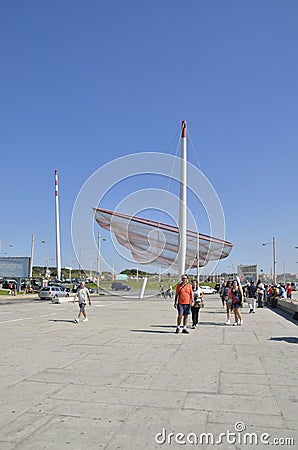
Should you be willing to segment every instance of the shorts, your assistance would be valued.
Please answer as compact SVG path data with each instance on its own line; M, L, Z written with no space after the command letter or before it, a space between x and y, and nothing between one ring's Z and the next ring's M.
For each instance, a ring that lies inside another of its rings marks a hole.
M179 304L178 302L177 307L178 314L181 316L184 315L189 315L191 311L191 305L189 304Z
M232 304L232 307L235 309L241 308L241 304L237 303L236 304Z
M80 305L79 303L80 312L84 313L85 312L86 304L85 303L81 303Z

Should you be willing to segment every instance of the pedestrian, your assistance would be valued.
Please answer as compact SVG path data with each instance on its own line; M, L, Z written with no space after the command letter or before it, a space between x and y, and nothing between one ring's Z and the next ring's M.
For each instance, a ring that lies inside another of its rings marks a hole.
M226 325L230 325L231 323L230 318L231 320L232 304L232 297L230 296L231 286L231 281L227 281L224 287L222 297L224 299L226 308L227 320L225 323Z
M183 318L183 326L182 333L189 334L189 332L186 327L187 326L188 316L191 311L191 307L193 303L193 293L192 286L188 282L188 277L185 273L181 278L181 282L177 285L174 303L174 308L177 309L177 325L175 333L178 334L180 331L180 326Z
M87 322L88 320L86 313L86 305L88 300L91 307L91 300L88 288L85 286L85 282L81 282L73 301L74 303L78 297L79 308L80 308L78 316L74 321L75 323L79 323L80 319L80 318L83 314L84 317L83 322Z
M223 282L219 290L219 292L222 302L223 308L227 307L226 306L225 297L225 291L226 283Z
M292 285L289 281L288 283L287 281L286 290L287 299L292 299L292 292L293 290Z
M243 320L240 311L240 309L243 305L244 298L243 297L243 291L241 286L238 282L237 280L234 280L230 291L230 295L232 299L232 305L235 318L235 323L232 325L241 325L243 324Z
M198 327L201 306L202 308L204 304L203 299L204 294L202 290L200 288L197 281L193 279L192 286L194 301L193 305L191 306L192 318L192 328L194 329Z
M16 296L17 296L17 287L16 283L13 282L12 284L11 291L11 295Z
M247 287L247 293L248 295L247 300L249 307L250 308L249 313L255 313L256 307L257 292L257 288L255 285L253 280L251 280L249 285Z
M257 302L258 308L263 308L264 302L264 297L265 289L264 285L260 279L259 279L257 283Z

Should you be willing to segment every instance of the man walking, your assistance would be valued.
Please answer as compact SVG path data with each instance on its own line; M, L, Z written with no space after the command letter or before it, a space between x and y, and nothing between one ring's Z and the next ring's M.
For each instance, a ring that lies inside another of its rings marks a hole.
M177 335L180 331L180 327L183 317L183 326L182 333L189 334L189 332L186 327L187 326L188 316L191 311L191 306L193 305L194 297L192 287L188 282L188 277L185 273L181 278L181 282L177 285L174 303L174 308L177 309L178 314L177 319L177 327L175 332Z
M75 323L79 323L80 319L80 318L83 314L84 317L83 322L87 322L88 320L86 313L86 309L87 299L89 302L90 307L91 305L91 301L89 291L87 287L85 286L85 282L81 282L80 286L74 298L73 302L75 302L78 297L79 308L80 308L78 316L75 320Z
M249 307L250 308L249 313L255 313L256 308L256 304L257 294L256 296L257 289L255 285L253 279L248 286L247 289L248 296L247 300Z

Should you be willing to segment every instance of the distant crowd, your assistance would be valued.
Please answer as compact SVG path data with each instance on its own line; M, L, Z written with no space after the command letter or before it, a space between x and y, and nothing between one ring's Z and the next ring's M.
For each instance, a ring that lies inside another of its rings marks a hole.
M261 308L265 305L276 307L278 298L292 299L293 291L292 285L289 281L286 285L278 284L265 284L260 280L258 280L256 285L253 281L248 282L242 286L243 293L243 297L246 299L250 309L249 313L255 313L256 307ZM219 292L224 306L227 300L228 301L230 290L231 292L232 284L234 282L228 281L222 284Z

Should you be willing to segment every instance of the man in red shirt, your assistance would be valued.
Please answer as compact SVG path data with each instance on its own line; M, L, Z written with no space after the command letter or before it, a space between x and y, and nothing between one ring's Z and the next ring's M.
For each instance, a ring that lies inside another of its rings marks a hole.
M177 285L174 303L174 308L176 308L178 312L177 321L177 327L175 332L177 335L180 331L180 327L183 316L183 326L182 333L189 334L189 332L186 327L188 319L194 299L192 287L188 282L188 277L185 273L181 278L181 282Z

